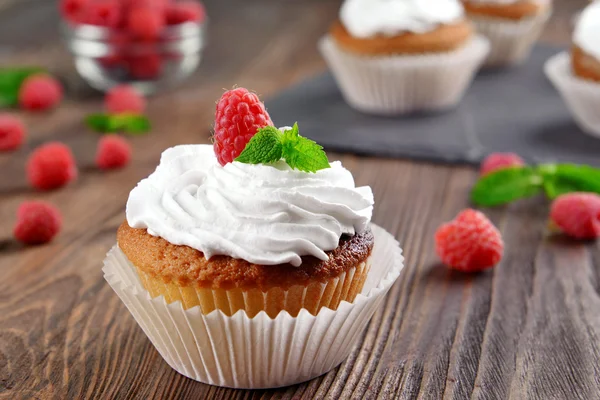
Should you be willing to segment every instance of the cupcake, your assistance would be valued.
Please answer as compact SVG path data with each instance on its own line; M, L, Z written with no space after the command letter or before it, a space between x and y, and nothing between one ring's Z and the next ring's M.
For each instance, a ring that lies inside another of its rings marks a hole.
M457 0L346 0L341 8L338 20L333 23L328 34L319 43L320 49L332 72L345 99L353 108L368 113L390 115L421 111L446 109L457 106L490 48L487 40L474 34L474 29L465 17L461 3Z
M484 35L490 40L491 50L485 62L485 66L507 66L517 64L525 60L529 55L534 44L540 35L551 14L551 5L550 0L462 0L468 17L472 20L480 34Z
M126 219L118 229L116 245L105 260L105 276L168 363L182 374L203 382L223 386L246 388L273 387L297 383L319 375L338 365L348 353L352 344L399 273L402 263L400 251L394 238L370 222L374 201L370 187L356 187L351 173L338 162L329 162L322 148L314 142L299 135L298 126L274 128L266 110L256 96L241 87L224 94L217 106L214 145L180 145L165 151L156 170L133 189L127 202Z
M596 2L587 6L578 20L573 36L573 43L570 52L561 52L547 61L545 65L545 72L564 99L578 125L583 131L596 137L600 137L600 80L600 33L600 3Z

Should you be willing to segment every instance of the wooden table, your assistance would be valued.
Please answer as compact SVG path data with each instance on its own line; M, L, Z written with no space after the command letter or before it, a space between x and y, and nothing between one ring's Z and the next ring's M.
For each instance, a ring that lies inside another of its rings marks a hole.
M0 2L0 64L36 64L49 66L67 83L68 95L62 106L51 114L23 115L29 128L28 144L16 153L0 155L0 399L157 398L223 399L228 398L360 398L600 399L600 250L597 243L584 244L548 237L545 230L549 204L540 198L485 212L502 230L506 244L505 258L493 271L475 275L455 274L439 264L432 247L434 229L468 205L468 192L477 175L473 168L433 165L409 161L337 155L354 174L358 184L371 184L377 200L373 220L397 236L406 254L406 269L346 361L328 374L303 384L277 390L237 391L204 385L176 373L163 360L102 276L101 263L106 251L114 244L116 227L124 220L124 206L130 189L156 167L161 150L174 144L207 142L215 102L224 89L235 85L251 87L264 97L325 67L314 45L335 16L340 2L316 0L294 1L272 0L208 1L210 43L200 70L180 89L151 98L149 110L155 130L147 136L131 139L135 151L133 163L124 170L102 174L92 167L97 137L82 125L83 115L100 110L101 96L86 88L74 73L70 59L58 38L55 2L4 0ZM72 146L80 166L80 178L66 189L40 194L28 188L24 176L24 160L31 149L48 140L60 140ZM11 232L17 205L25 199L45 199L59 206L64 214L64 230L51 245L25 248L13 241ZM584 2L563 0L556 4L555 16L545 33L545 40L567 44L571 16Z

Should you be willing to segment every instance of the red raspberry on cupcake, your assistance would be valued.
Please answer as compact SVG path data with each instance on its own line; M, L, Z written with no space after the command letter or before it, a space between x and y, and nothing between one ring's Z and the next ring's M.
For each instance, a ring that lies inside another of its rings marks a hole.
M504 246L500 232L483 213L472 209L467 209L459 213L455 219L439 227L435 235L436 251L443 263L451 268L466 272L478 272L492 267L498 263L502 258Z
M218 102L216 108L213 142L216 156L221 165L231 162L243 151L246 145L259 129L268 126L273 126L271 119L263 104L255 93L250 92L244 88L235 88L224 93Z

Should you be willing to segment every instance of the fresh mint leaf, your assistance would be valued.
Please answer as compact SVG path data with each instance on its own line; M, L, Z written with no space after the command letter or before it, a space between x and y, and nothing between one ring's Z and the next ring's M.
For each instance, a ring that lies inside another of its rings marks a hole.
M144 115L130 114L120 114L116 115L102 114L91 114L86 117L85 122L92 130L102 133L124 132L130 134L140 134L148 132L151 128L151 125L148 119Z
M560 195L571 192L590 192L600 194L600 169L585 165L565 164L560 164L554 165L540 165L538 169L544 178L544 188L548 197L552 200Z
M315 172L322 169L330 168L326 154L321 146L315 142L299 135L299 130L296 122L292 129L288 130L283 133L283 157L291 168L306 172Z
M110 132L110 126L109 128L110 118L108 115L102 114L93 114L86 116L85 121L86 125L95 131L103 133Z
M266 164L276 162L282 158L282 133L276 128L268 125L267 127L261 128L250 140L240 155L234 160L236 161L249 164Z
M18 94L23 81L30 76L45 71L41 68L33 67L11 67L9 68L0 68L0 108L12 107L18 104Z
M537 169L530 167L516 167L498 170L481 178L472 189L471 196L473 203L482 206L496 206L509 203L518 199L529 197L537 194L542 190L543 184L543 180L542 176Z
M119 122L122 127L124 132L130 134L135 135L147 133L151 130L151 125L149 119L142 115L118 115L121 119Z
M306 172L315 172L321 169L330 167L327 157L322 147L313 141L299 135L299 131L297 123L292 128L282 132L275 128L270 126L262 128L252 137L242 152L234 161L251 164L257 164L261 163L266 164L276 162L283 158L291 168Z

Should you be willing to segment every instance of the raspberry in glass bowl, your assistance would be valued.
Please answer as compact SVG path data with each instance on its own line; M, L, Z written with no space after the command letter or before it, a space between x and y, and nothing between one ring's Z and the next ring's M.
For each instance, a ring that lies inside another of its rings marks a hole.
M60 9L63 21L63 36L70 51L73 55L78 73L93 87L105 91L116 85L126 83L132 85L142 93L148 94L177 83L190 76L200 63L205 37L206 16L202 4L196 1L152 0L61 0Z

